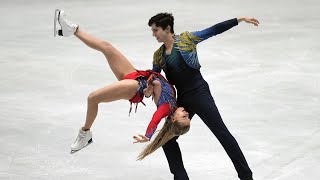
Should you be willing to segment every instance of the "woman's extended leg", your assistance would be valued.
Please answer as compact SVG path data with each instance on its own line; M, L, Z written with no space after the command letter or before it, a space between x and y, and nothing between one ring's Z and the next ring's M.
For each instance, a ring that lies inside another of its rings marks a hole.
M115 48L109 43L105 41L96 38L82 31L78 28L76 32L75 31L75 36L77 37L88 46L103 53L105 56L111 69L117 78L118 80L122 80L125 75L134 71L135 71L135 69L132 64L128 61L126 57Z
M59 35L61 35L67 37L73 34L77 37L88 46L103 53L107 59L108 62L110 67L117 78L118 80L122 80L124 76L125 75L131 72L135 71L135 69L127 59L116 49L109 43L94 37L84 32L79 29L79 25L73 23L69 20L68 19L66 13L62 10L58 10L57 8L56 13L58 12L58 21L61 26L61 30L59 30ZM55 32L56 34L56 30L55 28Z
M88 96L87 107L87 113L85 125L84 124L83 130L85 130L90 129L97 115L98 109L98 104L102 102L110 102L122 99L130 100L136 93L136 91L138 87L139 86L137 81L136 80L132 80L126 79L107 86L97 90L93 92Z

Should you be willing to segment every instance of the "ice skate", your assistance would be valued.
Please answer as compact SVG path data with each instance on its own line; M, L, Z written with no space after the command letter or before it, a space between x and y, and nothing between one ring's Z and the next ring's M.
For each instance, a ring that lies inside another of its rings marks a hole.
M71 154L72 154L82 149L87 146L93 142L92 139L92 134L90 130L85 131L81 129L80 128L78 136L74 143L71 146Z
M78 27L78 25L73 23L67 19L66 13L62 10L57 9L55 10L54 19L54 36L58 35L61 36L67 37L73 35L76 31ZM61 28L62 29L58 29L57 26L57 21L60 24Z

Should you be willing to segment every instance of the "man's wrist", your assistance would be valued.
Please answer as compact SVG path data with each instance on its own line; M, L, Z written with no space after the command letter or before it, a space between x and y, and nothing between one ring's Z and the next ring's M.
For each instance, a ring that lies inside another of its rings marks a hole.
M238 22L239 23L243 21L244 21L244 17L239 17L237 18Z

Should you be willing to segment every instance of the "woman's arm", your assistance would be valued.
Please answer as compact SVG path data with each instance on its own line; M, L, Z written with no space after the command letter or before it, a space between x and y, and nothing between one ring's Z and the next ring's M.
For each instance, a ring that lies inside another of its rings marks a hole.
M157 80L153 80L148 86L147 84L147 88L144 89L143 92L146 97L150 97L152 94L155 103L156 105L158 101L161 93L161 83Z
M160 81L156 80L155 80L152 82L153 86L153 91L154 95L153 97L155 104L157 104L160 97L161 91L161 85Z
M140 135L136 136L133 136L133 137L136 141L132 142L135 143L139 143L148 142L151 138L155 132L159 123L160 123L161 119L162 119L170 115L170 105L167 103L163 103L165 104L162 104L158 107L156 112L153 115L152 119L149 124L146 131L145 135L138 134Z

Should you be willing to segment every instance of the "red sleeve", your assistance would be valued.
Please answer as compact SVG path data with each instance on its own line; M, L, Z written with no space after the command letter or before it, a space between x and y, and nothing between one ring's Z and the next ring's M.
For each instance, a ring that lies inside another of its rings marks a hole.
M151 139L151 138L155 131L157 127L157 126L161 120L161 119L170 115L170 107L168 103L164 103L160 105L157 110L153 115L152 119L149 124L147 129L146 132L145 136Z

